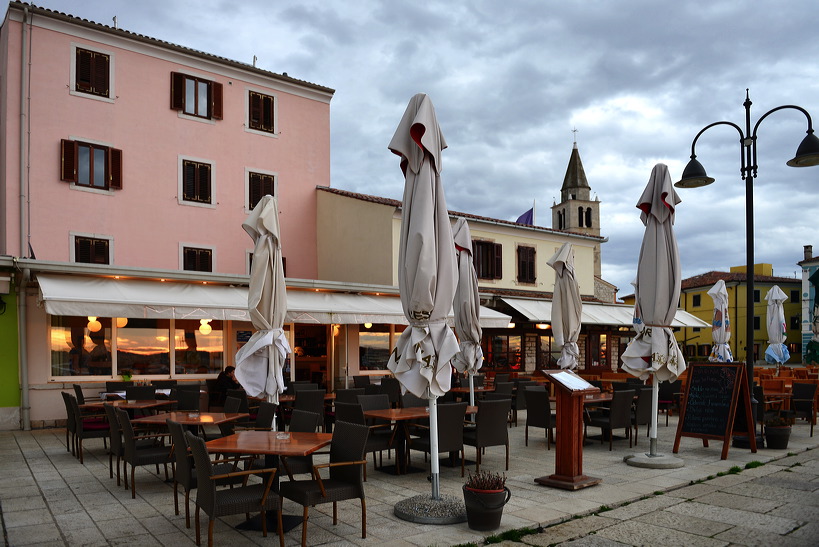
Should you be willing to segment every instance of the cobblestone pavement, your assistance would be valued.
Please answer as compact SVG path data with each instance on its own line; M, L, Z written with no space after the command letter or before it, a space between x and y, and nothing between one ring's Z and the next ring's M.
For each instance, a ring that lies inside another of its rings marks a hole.
M519 426L510 428L511 462L507 475L512 497L504 509L501 527L494 532L475 532L466 523L450 525L416 524L394 517L394 504L409 497L431 492L426 471L395 476L373 469L372 456L368 464L367 501L367 539L361 539L360 506L356 501L338 503L339 524L332 525L332 504L311 507L308 534L309 545L374 545L429 546L482 544L490 533L505 535L526 528L543 531L502 542L509 545L787 545L819 545L819 435L810 438L807 424L795 425L788 450L761 449L756 453L732 447L726 460L720 460L722 443L712 441L707 449L699 439L683 438L678 455L685 465L677 469L647 469L624 464L623 457L648 451L648 441L641 429L638 446L629 448L627 440L616 440L610 453L607 443L589 440L584 447L583 473L603 479L599 485L573 492L541 486L533 479L554 473L555 446L547 451L542 429L530 429L528 447L524 442L525 411L520 413ZM175 516L171 485L157 476L151 467L137 469L137 499L108 476L108 456L100 440L87 440L84 466L66 450L64 429L0 432L0 509L5 545L170 545L177 547L194 544L194 530L185 528L184 513ZM276 533L242 532L233 527L245 519L242 515L217 519L214 544L236 546L277 543ZM461 497L460 467L441 464L441 493ZM658 451L670 455L676 428L675 416L666 428L664 416L658 434ZM504 447L487 448L481 469L504 471ZM285 534L286 546L300 544L301 525ZM301 515L301 507L285 500L286 514ZM423 454L412 451L413 465L424 468ZM475 459L475 449L467 448L467 458Z

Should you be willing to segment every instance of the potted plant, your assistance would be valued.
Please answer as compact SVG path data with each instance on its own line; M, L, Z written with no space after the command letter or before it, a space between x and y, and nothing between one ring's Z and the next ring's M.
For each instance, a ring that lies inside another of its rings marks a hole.
M783 413L778 414L765 420L764 425L764 429L765 443L767 448L780 449L787 449L792 426L795 422L795 418L791 414Z
M505 474L494 473L487 471L479 471L474 474L470 472L463 489L468 525L472 530L485 531L497 529L500 525L503 508L510 498L511 493L505 484L506 480Z
M133 374L131 370L129 369L123 369L119 371L121 377L123 381L131 381Z

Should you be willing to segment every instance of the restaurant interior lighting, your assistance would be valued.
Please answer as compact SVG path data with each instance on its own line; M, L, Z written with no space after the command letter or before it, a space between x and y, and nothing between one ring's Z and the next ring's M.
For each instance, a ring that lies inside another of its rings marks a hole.
M118 328L123 328L127 325L128 321L128 319L123 317L118 317L116 320L116 324Z
M508 328L515 328L515 323L513 322L509 322L508 324Z
M364 327L368 329L372 328L372 323L368 322L366 323L364 323Z
M200 322L199 332L204 335L208 335L212 332L212 328L210 324L208 323L212 320L208 319L201 319Z
M549 324L543 323L538 323L536 326L537 329L544 330L548 329L550 326Z
M90 332L97 332L101 330L102 326L100 321L98 321L96 316L87 316L88 322L87 327Z

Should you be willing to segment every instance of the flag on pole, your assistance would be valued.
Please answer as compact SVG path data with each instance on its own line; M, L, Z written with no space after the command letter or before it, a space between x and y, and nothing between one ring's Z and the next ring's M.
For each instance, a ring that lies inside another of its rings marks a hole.
M534 221L534 206L517 218L516 223L521 224L533 225Z

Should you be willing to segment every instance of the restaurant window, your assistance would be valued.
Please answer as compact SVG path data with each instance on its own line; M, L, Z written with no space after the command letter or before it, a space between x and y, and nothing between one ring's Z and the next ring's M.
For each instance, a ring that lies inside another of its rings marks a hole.
M205 204L212 204L212 168L211 164L203 162L183 159L181 163L181 193L183 202L189 202Z
M553 335L540 335L536 338L538 339L537 360L537 369L552 369L558 367L557 362L561 355L561 351L559 347L555 347Z
M801 318L799 315L795 315L790 317L790 330L797 331L801 329Z
M710 354L711 350L711 346L708 344L699 344L697 350L697 356L700 357L708 357Z
M201 319L177 319L174 323L175 372L177 375L184 374L207 374L218 373L223 369L224 351L223 322L219 320Z
M96 238L74 235L74 247L73 262L80 263L103 264L110 264L110 239Z
M502 276L502 245L492 242L487 241L473 240L473 246L474 254L473 261L476 271L477 277L481 279L500 279Z
M488 341L488 347L484 347L485 364L489 369L512 370L520 370L522 363L522 337L511 335L491 335L483 338Z
M213 272L213 249L204 248L183 247L182 252L183 266L183 270L194 271L209 272Z
M606 334L589 333L587 337L587 345L586 368L610 368L610 352L608 344L608 338Z
M701 305L701 294L695 294L693 295L692 296L692 306L695 307L700 307Z
M696 355L697 350L697 346L694 344L689 344L685 346L685 355L686 359L690 359L692 357Z
M798 342L794 342L796 343L790 343L787 345L789 352L792 356L796 355L800 355L802 351L802 344ZM801 361L801 359L797 359L797 361Z
M790 302L793 303L799 303L800 301L800 297L801 291L797 290L791 290L790 293Z
M111 67L111 59L110 55L87 49L76 47L74 58L74 90L79 92L102 97L110 97Z
M252 91L248 91L248 128L269 133L276 133L276 97Z
M535 263L536 251L534 247L518 246L517 250L518 276L518 282L523 283L535 283L536 279L535 272Z
M248 172L248 211L253 210L260 200L266 195L276 196L276 175L256 172Z
M122 189L122 151L105 145L62 139L61 144L61 152L60 175L62 181L71 182L78 186L105 190L116 189Z
M111 341L112 331L110 318L78 316L51 316L51 325L49 338L51 359L51 376L112 376Z
M360 370L386 370L391 350L390 345L390 324L371 324L367 323L359 327L359 366Z
M206 119L222 119L222 84L209 80L180 73L171 72L171 108L188 115Z
M156 319L128 318L123 326L117 326L116 347L116 369L118 374L122 374L123 370L129 371L134 375L170 375L170 335L171 319Z

